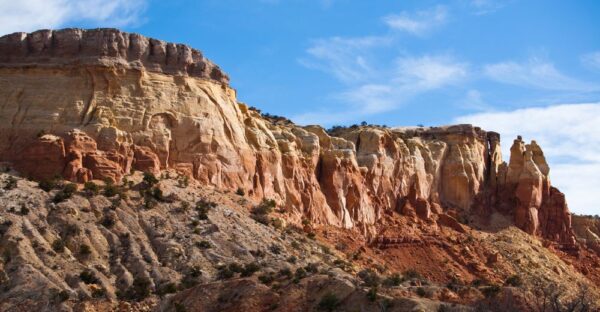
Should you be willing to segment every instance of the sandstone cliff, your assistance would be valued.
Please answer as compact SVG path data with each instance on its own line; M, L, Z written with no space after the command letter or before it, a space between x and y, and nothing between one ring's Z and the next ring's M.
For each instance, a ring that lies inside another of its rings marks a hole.
M570 215L563 194L550 185L548 168L541 149L534 141L526 145L520 137L514 141L508 165L502 161L499 135L470 125L424 128L351 127L332 137L319 126L303 127L262 117L258 112L237 101L235 92L228 84L228 78L219 68L193 49L111 29L86 30L68 29L56 31L40 31L29 34L17 33L0 38L0 160L11 162L26 177L46 179L59 175L72 181L83 182L94 179L119 181L132 170L157 171L171 168L190 176L203 184L231 190L243 189L253 198L273 198L289 213L291 221L299 223L302 219L347 228L356 228L374 239L374 225L387 213L397 212L435 225L450 226L465 214L487 219L496 211L512 217L517 226L525 231L568 245L573 243Z

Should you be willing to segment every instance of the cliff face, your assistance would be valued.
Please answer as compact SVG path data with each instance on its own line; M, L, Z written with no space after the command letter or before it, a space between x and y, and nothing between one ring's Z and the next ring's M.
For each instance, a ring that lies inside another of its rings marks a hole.
M431 223L445 224L461 213L489 216L495 211L512 216L516 225L525 231L567 244L573 243L570 215L563 194L551 186L548 176L549 170L540 147L534 142L527 145L519 138L514 141L508 165L502 161L499 134L468 125L428 128L399 128L355 127L341 131L338 138L330 136L319 126L300 127L289 123L276 122L237 102L235 91L227 85L228 77L196 50L110 29L90 30L69 29L58 31L40 31L30 34L17 33L0 38L0 160L10 161L23 175L38 179L46 179L58 175L76 182L107 178L118 182L133 169L156 172L168 168L179 170L204 184L232 190L243 188L251 197L276 199L289 213L292 221L300 222L304 217L314 222L348 228L358 227L366 234L372 234L373 227L384 214L395 211Z

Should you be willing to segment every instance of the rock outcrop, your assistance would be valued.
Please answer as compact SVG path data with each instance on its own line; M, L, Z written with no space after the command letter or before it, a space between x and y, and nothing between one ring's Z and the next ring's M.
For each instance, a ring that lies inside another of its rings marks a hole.
M295 223L307 218L313 222L348 228L358 227L364 234L372 234L373 226L386 213L398 212L435 224L439 215L447 212L473 214L486 217L496 210L514 217L515 224L527 232L565 243L573 242L568 209L563 195L550 185L549 170L542 152L535 142L525 145L520 138L515 141L508 164L502 162L499 135L470 125L424 128L351 127L340 132L338 137L330 136L319 126L300 127L291 123L277 122L238 102L225 74L199 52L193 49L111 29L87 30L67 29L58 31L40 31L29 34L17 33L0 38L0 160L12 162L23 175L38 179L48 179L57 174L72 181L83 182L93 179L120 180L133 169L156 172L169 168L177 169L204 184L232 190L241 188L254 198L272 197L284 207ZM444 215L439 223L459 228L451 219Z

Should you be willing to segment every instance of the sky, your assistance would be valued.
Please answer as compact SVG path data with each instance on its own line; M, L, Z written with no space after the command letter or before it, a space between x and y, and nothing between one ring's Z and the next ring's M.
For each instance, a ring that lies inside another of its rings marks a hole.
M543 148L551 168L551 181L566 194L571 211L582 214L600 214L600 48L600 2L592 0L457 0L453 1L323 0L0 0L0 33L64 27L114 27L167 41L187 44L202 51L230 75L232 86L237 89L239 100L273 114L285 116L300 124L349 125L363 121L391 126L425 125L432 126L459 123L471 123L501 133L505 161L513 139L520 134L527 140L535 139Z

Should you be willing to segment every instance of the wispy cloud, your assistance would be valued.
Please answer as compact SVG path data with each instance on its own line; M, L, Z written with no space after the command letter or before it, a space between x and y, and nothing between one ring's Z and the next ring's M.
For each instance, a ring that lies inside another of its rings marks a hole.
M474 111L490 111L493 109L491 105L484 100L483 95L479 90L473 89L469 89L466 93L464 97L458 101L457 106L460 108L469 110Z
M491 79L502 83L539 89L563 91L578 91L587 92L596 91L600 89L599 85L579 80L566 75L561 72L551 63L532 58L528 62L520 63L509 61L484 66L484 74Z
M402 12L399 14L387 15L383 20L389 27L395 30L407 32L416 35L423 35L446 22L448 15L447 8L440 5L430 9L414 12Z
M341 71L337 66L326 66L332 75L336 76L339 80L348 84L347 90L335 94L331 97L348 106L350 113L345 113L341 115L332 114L326 111L316 113L302 114L291 119L301 124L314 123L330 124L350 121L363 116L386 112L396 109L411 99L423 93L456 84L468 77L469 65L455 60L447 55L426 55L417 57L408 56L396 58L394 61L382 68L366 68L368 72L376 73L378 75L360 74L352 75L353 78L360 75L360 79L350 79L342 74L353 71L348 70ZM362 66L356 66L355 69L362 68ZM369 76L371 79L362 79Z
M502 8L507 5L510 0L469 0L469 5L473 10L476 15L483 15L494 12Z
M19 1L0 1L0 34L5 34L20 31L30 31L42 28L54 28L64 26L71 22L82 21L91 22L99 26L121 26L134 24L139 22L141 14L145 10L146 4L146 0L23 0Z
M534 139L541 145L550 164L553 183L559 187L567 196L571 209L580 213L591 213L600 214L600 195L597 191L597 185L600 185L600 129L600 103L589 103L585 104L568 104L534 108L527 108L510 111L481 113L464 116L454 119L454 123L470 123L502 133L504 160L508 160L509 150L513 139L520 135L527 139Z
M596 51L583 55L581 58L582 63L587 67L596 70L600 70L600 51Z
M387 37L363 37L349 38L333 37L326 39L319 39L314 41L312 46L306 51L310 58L299 59L300 63L308 68L321 70L333 75L338 79L345 82L358 82L372 77L373 73L372 65L369 61L372 49L386 45L390 43L391 39Z

